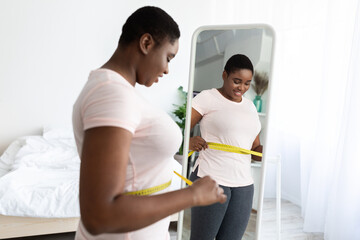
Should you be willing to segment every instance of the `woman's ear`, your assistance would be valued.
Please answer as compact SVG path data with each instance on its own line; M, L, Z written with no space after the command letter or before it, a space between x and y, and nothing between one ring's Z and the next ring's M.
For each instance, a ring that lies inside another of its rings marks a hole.
M145 33L140 37L139 44L140 49L142 53L146 55L149 51L155 44L155 42L153 38L150 33Z
M227 79L228 75L226 71L224 70L222 74L222 79L225 81Z

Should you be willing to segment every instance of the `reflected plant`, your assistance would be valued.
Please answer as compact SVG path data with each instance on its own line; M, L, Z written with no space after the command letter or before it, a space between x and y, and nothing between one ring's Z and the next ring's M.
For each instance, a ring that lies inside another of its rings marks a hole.
M254 82L252 85L256 94L259 96L262 96L265 91L267 90L268 86L269 78L267 73L265 72L259 72L255 71L254 78Z
M184 91L182 86L181 85L178 89L178 92L181 98L181 101L184 102L180 105L173 104L176 108L172 113L175 117L175 121L180 128L182 132L183 138L184 136L185 124L186 114L187 96L187 92ZM178 152L181 156L183 153L183 141Z

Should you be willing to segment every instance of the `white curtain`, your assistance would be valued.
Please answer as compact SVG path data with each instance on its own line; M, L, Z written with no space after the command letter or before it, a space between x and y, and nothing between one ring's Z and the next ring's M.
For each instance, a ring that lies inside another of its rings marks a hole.
M219 24L219 19L233 23L267 23L273 26L276 32L275 60L272 79L271 106L269 117L268 141L266 145L269 155L275 156L280 153L282 161L282 198L301 206L304 222L304 232L323 232L326 240L347 240L360 239L360 180L360 96L360 69L360 32L360 13L358 0L306 0L288 1L284 0L254 1L231 1L212 1L213 14L221 16L213 24ZM274 197L274 170L269 166L266 179L265 196ZM221 15L226 12L226 18Z
M347 240L360 239L360 180L360 96L360 69L360 32L360 12L358 0L316 0L288 1L284 0L256 1L247 1L231 1L225 9L222 1L216 1L217 14L228 12L228 18L236 19L238 23L267 23L273 26L276 32L275 60L272 79L271 106L269 117L268 141L266 145L269 155L275 156L280 153L282 160L282 198L301 206L305 232L323 232L326 240ZM266 179L265 196L274 197L274 170L269 166Z
M356 2L332 1L329 5L326 26L323 61L318 69L322 72L321 80L322 84L317 86L319 102L313 106L309 105L312 110L317 110L317 114L311 117L314 124L307 124L312 133L302 135L301 144L302 209L304 218L304 231L313 232L324 232L325 239L333 240L342 239L347 240L360 239L360 188L358 184L360 180L360 67L360 4ZM310 88L313 86L308 82Z

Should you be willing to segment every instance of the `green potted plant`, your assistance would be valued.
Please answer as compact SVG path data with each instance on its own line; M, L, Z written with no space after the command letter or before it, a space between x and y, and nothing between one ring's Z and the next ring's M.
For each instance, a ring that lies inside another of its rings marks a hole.
M174 109L172 113L175 117L175 121L180 128L182 132L183 137L184 136L185 124L186 114L187 96L187 92L184 91L182 86L181 85L178 89L178 92L180 96L182 103L181 105L173 104L176 108ZM183 155L183 141L178 152L179 155Z

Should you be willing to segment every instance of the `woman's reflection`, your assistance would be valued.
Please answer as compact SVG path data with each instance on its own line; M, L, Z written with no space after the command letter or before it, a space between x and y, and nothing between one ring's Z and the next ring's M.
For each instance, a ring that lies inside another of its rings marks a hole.
M252 101L242 96L250 87L254 71L250 60L246 55L236 54L229 58L222 73L223 87L201 91L192 101L191 129L200 121L200 131L201 135L190 138L189 149L200 152L190 177L191 181L209 175L221 185L227 196L227 201L223 204L216 204L204 207L195 207L191 209L191 240L236 239L241 239L247 226L251 212L254 190L253 180L251 172L251 155L234 153L210 149L207 143L211 142L224 144L262 152L259 136L261 126L257 111Z

